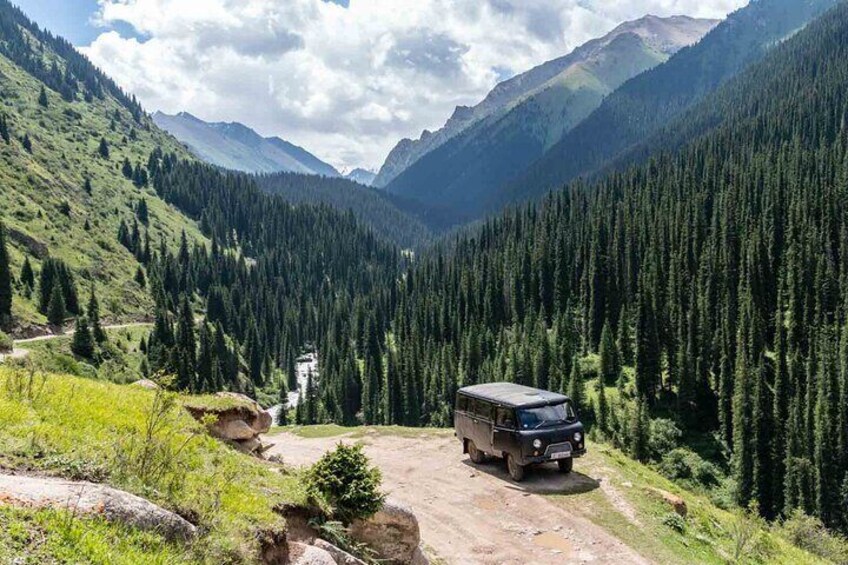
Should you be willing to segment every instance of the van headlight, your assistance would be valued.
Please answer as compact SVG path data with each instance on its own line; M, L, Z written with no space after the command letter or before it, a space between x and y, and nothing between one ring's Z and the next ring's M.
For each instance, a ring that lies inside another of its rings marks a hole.
M573 436L575 442L581 442L583 437L581 432L575 432Z
M535 449L540 449L542 445L542 444L541 440L537 438L538 439L534 439L532 444Z

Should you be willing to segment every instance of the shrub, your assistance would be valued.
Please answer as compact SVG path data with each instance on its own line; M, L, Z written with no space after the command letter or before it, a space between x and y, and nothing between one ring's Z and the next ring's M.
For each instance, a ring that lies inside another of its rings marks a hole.
M346 524L358 518L368 518L380 509L386 497L380 492L381 476L379 469L371 466L361 447L339 443L335 450L327 453L310 469L307 478L307 486L312 496L321 498L331 505L335 517Z
M10 353L13 349L13 340L6 334L0 331L0 353Z
M663 517L662 523L666 526L679 533L684 533L686 529L686 524L684 518L678 514L674 512L670 512Z
M848 562L848 540L829 531L819 519L806 515L801 509L796 509L779 527L779 531L794 545L830 561L843 564Z
M653 458L658 460L678 446L683 433L672 420L666 419L653 419L650 423L648 437L648 446L650 454Z
M667 453L663 456L659 466L660 471L664 476L672 480L688 479L692 477L692 470L688 458L688 452L684 449L677 448Z
M717 467L711 463L703 459L697 454L685 448L676 448L664 454L658 468L665 477L674 480L689 480L700 486L711 487L719 484L721 475Z

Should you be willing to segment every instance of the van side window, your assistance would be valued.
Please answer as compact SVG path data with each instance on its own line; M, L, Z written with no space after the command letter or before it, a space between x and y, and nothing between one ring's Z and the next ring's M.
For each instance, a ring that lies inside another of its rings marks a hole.
M500 427L515 429L515 420L513 410L508 408L498 407L496 414L496 425Z
M464 412L468 410L469 406L469 398L465 396L458 395L457 399L457 403L456 410Z
M485 401L479 399L474 401L474 413L479 417L485 419L491 420L492 416L493 406L489 403Z

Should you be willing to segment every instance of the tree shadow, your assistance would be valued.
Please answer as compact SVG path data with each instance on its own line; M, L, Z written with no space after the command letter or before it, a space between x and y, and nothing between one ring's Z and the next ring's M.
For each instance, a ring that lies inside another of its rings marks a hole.
M504 460L496 458L489 458L485 463L477 465L467 459L463 460L463 464L474 470L503 480L508 488L521 492L536 494L554 494L567 496L587 493L600 487L599 481L579 471L580 459L575 459L575 469L568 473L560 472L556 463L529 466L526 470L524 481L517 483L510 478Z

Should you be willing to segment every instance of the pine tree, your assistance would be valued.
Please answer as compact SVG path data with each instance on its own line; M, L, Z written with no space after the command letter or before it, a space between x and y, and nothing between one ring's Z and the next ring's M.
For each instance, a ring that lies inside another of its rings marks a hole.
M645 461L648 457L648 436L650 424L650 420L648 412L648 404L645 398L639 397L633 405L633 412L630 417L629 446L631 456L638 461Z
M122 174L126 179L131 180L133 176L133 168L128 158L125 157L122 166Z
M199 350L197 360L197 392L215 392L215 382L214 368L216 363L213 336L208 323L204 322L201 326L199 334Z
M76 318L76 324L71 346L71 351L78 356L87 359L93 359L95 354L94 341L87 320L83 315Z
M35 288L35 274L28 256L26 256L21 271L20 280L25 289L27 297L30 297ZM2 258L0 258L0 263L2 263Z
M617 381L621 369L620 364L618 351L613 337L613 333L608 323L605 323L602 331L599 351L600 357L600 378L602 383L612 383Z
M598 394L597 399L596 418L599 429L605 434L609 434L610 430L609 425L609 407L606 396L604 381L600 378L596 389Z
M195 392L197 387L196 370L196 344L193 312L187 298L184 298L181 305L178 319L174 355L174 364L176 371L175 387L179 390Z
M585 404L586 400L585 389L582 372L580 366L579 360L575 357L572 363L572 369L568 384L567 395L572 401L577 410L581 411L586 408Z
M87 310L91 328L91 332L96 343L101 345L107 342L108 338L101 324L100 317L99 303L96 296L94 286L91 285L89 300Z
M137 266L136 273L134 279L137 284L142 288L146 288L147 280L143 269L141 266Z
M92 185L90 177L86 177L84 181L83 188L84 192L89 195L92 195L93 191Z
M49 107L49 103L46 90L42 84L38 100L39 105L45 108Z
M136 208L136 215L139 222L145 226L149 226L149 212L147 203L145 198L142 198L139 202Z
M21 144L25 151L31 154L33 150L32 142L27 131L21 140Z
M109 159L110 155L110 150L108 142L105 138L101 138L98 149L98 153L100 157L105 159Z
M4 114L0 114L0 136L7 145L11 142L11 134L9 129L7 116Z
M0 222L0 326L4 326L11 320L12 312L12 281L11 266L7 247L5 226Z
M55 284L52 288L47 313L48 322L55 327L61 327L64 323L66 316L66 308L62 290L60 284Z
M660 351L656 320L654 314L650 296L643 290L637 303L636 322L636 350L635 354L636 362L635 383L637 397L645 399L649 403L653 401L660 379Z

